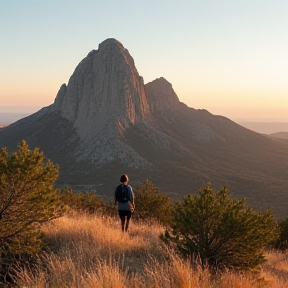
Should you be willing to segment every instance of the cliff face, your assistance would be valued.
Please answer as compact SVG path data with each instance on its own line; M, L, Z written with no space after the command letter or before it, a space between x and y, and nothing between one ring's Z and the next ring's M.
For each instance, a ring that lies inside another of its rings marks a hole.
M287 171L288 155L288 142L265 137L242 127L225 117L213 115L207 111L190 108L179 100L171 84L162 77L144 85L142 77L138 73L131 56L121 43L114 39L107 39L99 45L98 50L91 51L77 66L68 83L61 86L53 104L28 117L0 130L0 147L6 146L10 152L16 149L21 140L25 138L30 148L39 147L49 159L60 165L60 173L59 184L80 185L93 184L98 193L106 195L112 191L121 174L128 173L134 184L148 178L163 190L173 196L182 196L188 193L197 191L205 183L210 181L216 189L227 184L232 188L235 197L246 197L256 207L282 207L281 211L288 210L283 205L288 187Z
M98 166L118 159L127 164L137 167L141 166L145 167L150 164L136 153L134 149L123 142L122 135L130 125L135 125L143 122L148 123L151 119L151 115L144 89L143 79L138 73L133 60L127 49L125 49L121 43L114 39L107 39L99 45L98 50L91 51L78 65L70 78L68 85L62 85L51 108L54 111L59 111L62 117L73 123L73 127L75 128L80 139L79 146L76 153L77 161L88 159Z
M110 130L118 128L112 126L116 124L123 129L140 121L149 121L150 117L150 113L144 89L143 78L139 76L133 60L128 51L121 43L114 39L107 39L99 45L98 50L93 50L79 63L71 77L67 86L63 83L57 95L53 106L53 110L59 110L62 116L73 123L81 139L91 139L102 129L108 125Z
M174 91L171 84L167 80L162 77L159 78L145 85L145 89L148 100L149 105L152 112L153 113L155 113L167 110L170 111L175 111L179 110L180 106L181 106L178 97Z

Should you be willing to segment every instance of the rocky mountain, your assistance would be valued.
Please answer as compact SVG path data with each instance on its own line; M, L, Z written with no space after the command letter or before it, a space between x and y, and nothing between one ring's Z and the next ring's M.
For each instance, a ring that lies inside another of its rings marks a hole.
M110 197L121 173L129 174L132 185L136 188L138 184L148 178L156 185L172 197L179 197L192 192L196 192L209 180L216 191L224 185L229 186L233 197L246 197L250 205L261 209L271 207L280 215L285 215L288 192L288 142L267 137L249 130L224 117L213 115L207 111L190 108L179 100L170 83L162 77L144 85L143 78L139 75L132 57L119 41L112 39L107 39L99 45L98 49L90 52L77 66L68 83L61 86L53 104L0 130L0 147L6 146L11 153L23 138L27 141L30 148L39 147L47 157L60 165L59 185L67 184L75 187L96 189L99 194Z

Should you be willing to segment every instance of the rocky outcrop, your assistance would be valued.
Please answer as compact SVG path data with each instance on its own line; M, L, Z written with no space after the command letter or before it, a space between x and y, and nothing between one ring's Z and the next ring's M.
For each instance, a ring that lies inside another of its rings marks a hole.
M51 107L53 111L61 111L63 102L63 100L65 96L67 89L67 87L65 83L63 84L62 84L56 96L54 103L55 104L51 106Z
M152 112L157 112L167 110L178 110L180 107L180 103L178 97L174 91L172 87L172 84L168 82L165 78L161 77L145 85L145 89L148 101L148 103Z
M150 116L150 112L145 94L144 87L143 78L139 76L133 60L128 51L121 43L114 39L107 39L99 45L98 50L91 51L79 64L70 78L68 85L63 84L58 93L54 105L54 110L59 110L63 117L74 123L74 127L76 128L81 139L90 139L97 135L98 132L108 125L114 124L115 134L118 128L115 124L119 125L125 129L131 124L135 124L139 121L149 121Z
M52 106L52 111L59 111L62 117L72 122L80 139L79 146L76 153L77 161L82 161L89 160L98 167L106 163L117 160L121 160L122 162L134 167L149 167L151 164L144 159L131 147L123 141L123 134L130 126L139 123L148 123L151 119L151 115L144 88L143 78L139 75L132 58L127 49L125 49L121 43L115 39L107 39L99 45L98 50L92 50L78 65L70 78L67 87L64 83L60 89Z

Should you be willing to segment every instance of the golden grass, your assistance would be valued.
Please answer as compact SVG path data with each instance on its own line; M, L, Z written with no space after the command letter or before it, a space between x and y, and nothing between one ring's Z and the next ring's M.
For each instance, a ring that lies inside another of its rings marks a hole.
M40 257L37 266L23 269L17 274L19 287L34 288L60 288L64 287L75 288L97 287L102 288L210 288L288 288L288 255L274 252L267 253L267 262L258 273L247 273L225 272L218 275L211 275L208 270L202 269L196 265L192 267L189 261L182 259L172 250L165 247L159 237L163 229L159 226L150 226L146 224L131 224L129 233L123 233L120 228L120 223L118 219L100 217L82 214L73 214L57 219L43 227L50 250Z

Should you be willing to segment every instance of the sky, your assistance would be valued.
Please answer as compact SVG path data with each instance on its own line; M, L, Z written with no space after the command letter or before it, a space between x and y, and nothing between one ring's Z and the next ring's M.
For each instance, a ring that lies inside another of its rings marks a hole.
M132 56L139 74L144 78L144 83L148 83L162 76L171 83L180 101L195 109L205 109L213 114L225 116L233 120L288 122L288 0L176 0L147 0L143 1L125 0L0 0L0 113L33 113L45 106L52 104L61 85L68 82L78 63L107 38L115 38L122 43Z

